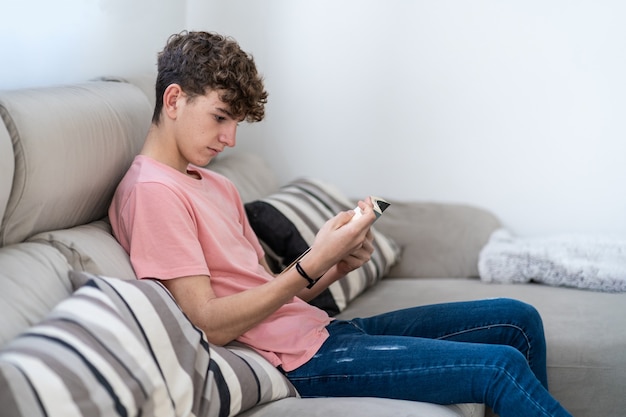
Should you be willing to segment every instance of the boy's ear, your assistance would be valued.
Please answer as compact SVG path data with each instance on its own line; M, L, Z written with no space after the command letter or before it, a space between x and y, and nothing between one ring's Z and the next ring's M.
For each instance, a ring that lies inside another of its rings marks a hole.
M177 116L177 112L179 107L179 100L185 95L181 87L177 84L171 84L164 90L163 101L163 109L166 115L171 119L175 120Z

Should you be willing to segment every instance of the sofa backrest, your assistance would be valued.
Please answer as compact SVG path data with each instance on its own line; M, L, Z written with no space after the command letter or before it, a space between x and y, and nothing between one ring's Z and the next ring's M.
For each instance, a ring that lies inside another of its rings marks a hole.
M267 196L277 191L280 184L274 172L264 159L257 155L251 153L229 150L223 155L221 155L210 163L207 168L215 172L222 174L231 180L237 188L244 203L256 200Z
M141 89L129 83L97 81L74 85L0 92L0 197L0 345L39 320L72 291L68 276L69 270L76 269L125 278L135 277L127 255L110 233L110 227L105 220L111 197L118 183L142 145L150 122L152 109L149 100Z
M70 86L19 90L0 93L0 113L11 139L15 165L12 186L0 229L0 246L21 242L39 232L76 226L104 217L116 185L142 144L149 126L151 110L147 98L137 87L126 83L93 82Z
M5 212L12 186L14 167L14 156L10 136L3 123L0 123L0 222L3 217Z

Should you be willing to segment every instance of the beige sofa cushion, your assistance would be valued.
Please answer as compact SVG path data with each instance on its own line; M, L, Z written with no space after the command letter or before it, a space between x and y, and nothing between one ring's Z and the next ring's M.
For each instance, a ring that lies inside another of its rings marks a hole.
M402 248L401 259L388 273L387 277L431 278L436 277L471 277L478 276L478 258L480 251L488 240L492 232L499 228L501 223L493 214L483 209L471 206L439 203L391 201L391 206L377 222L376 227L383 233L391 237Z
M9 134L4 125L0 122L0 224L1 224L12 186L14 167L14 160L13 151Z
M382 398L374 398L338 397L336 398L309 398L297 399L289 398L263 405L242 414L239 417L312 417L345 416L372 417L483 417L485 413L485 406L477 404L460 404L445 406L426 403Z
M105 216L114 189L142 144L151 119L151 111L148 100L140 89L130 84L109 82L92 82L78 85L0 92L0 114L10 134L15 156L15 172L13 185L0 232L0 246L19 242L41 231L65 228L90 222Z
M65 258L53 247L36 243L20 243L22 244L8 246L0 249L0 281L2 288L0 295L0 346L30 326L38 322L59 302L71 293L71 286L67 275L70 267Z
M234 151L220 156L212 161L207 167L213 171L222 174L232 181L237 188L242 198L243 202L249 202L266 196L278 190L279 184L272 169L267 164L264 159L254 154Z
M105 219L88 224L66 229L40 233L28 240L51 245L61 252L67 259L74 270L83 271L95 274L126 279L137 279L130 262L129 256L112 235L110 225Z

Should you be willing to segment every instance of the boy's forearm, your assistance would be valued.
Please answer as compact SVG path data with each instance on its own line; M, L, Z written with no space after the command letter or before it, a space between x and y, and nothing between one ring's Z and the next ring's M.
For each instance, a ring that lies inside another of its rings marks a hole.
M216 297L211 288L204 288L196 282L192 282L189 277L183 277L172 280L162 281L168 288L183 310L194 324L202 329L210 342L219 345L224 345L235 339L264 320L279 308L290 300L308 284L298 275L297 271L291 270L262 285L234 294L222 297ZM205 285L210 285L208 276Z
M326 289L333 283L344 277L337 271L336 264L326 272L312 288L305 288L300 291L297 296L308 303L310 301L320 294Z

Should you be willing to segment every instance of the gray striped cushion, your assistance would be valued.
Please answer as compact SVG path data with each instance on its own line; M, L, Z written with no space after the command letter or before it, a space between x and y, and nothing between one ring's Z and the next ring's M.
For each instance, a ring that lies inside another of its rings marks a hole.
M86 281L72 296L63 301L39 324L27 330L0 350L0 402L3 416L53 417L130 415L159 416L233 416L256 405L289 396L297 396L295 389L282 374L252 350L244 346L218 347L208 343L204 334L187 319L169 293L160 283L151 280L131 281L74 273L73 280Z
M277 192L261 200L247 203L246 210L250 223L262 244L270 261L270 265L278 272L288 265L313 243L316 234L326 221L341 211L351 210L356 206L334 186L316 179L304 178L292 182L283 187ZM348 304L366 289L378 282L398 259L399 249L393 240L373 228L375 250L371 260L358 269L348 274L345 278L334 283L316 299L310 302L333 315L344 310Z

